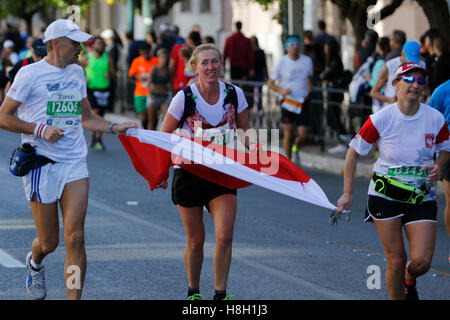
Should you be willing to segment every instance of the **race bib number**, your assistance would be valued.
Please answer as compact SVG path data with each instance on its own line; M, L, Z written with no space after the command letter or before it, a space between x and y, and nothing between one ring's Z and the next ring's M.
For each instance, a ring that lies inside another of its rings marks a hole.
M395 167L389 167L387 176L408 185L416 185L423 181L427 180L427 176L430 174L429 170L421 170L422 166L399 166Z
M79 90L69 89L63 90L50 92L48 98L46 116L47 114L47 125L50 125L62 128L76 127L80 125L81 119L81 94Z
M234 142L234 130L230 128L228 123L220 127L209 129L204 130L200 127L196 129L195 137L201 138L202 140L211 142L220 145L226 146L233 142Z

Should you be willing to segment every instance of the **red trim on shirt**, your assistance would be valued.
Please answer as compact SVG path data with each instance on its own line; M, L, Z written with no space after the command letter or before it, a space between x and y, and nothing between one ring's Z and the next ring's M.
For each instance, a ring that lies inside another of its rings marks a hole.
M362 127L358 133L367 143L371 144L375 143L379 136L379 132L378 131L373 124L371 118L369 117Z
M442 143L443 142L449 139L449 135L450 135L448 127L446 123L444 121L444 124L440 131L439 132L436 138L436 144Z

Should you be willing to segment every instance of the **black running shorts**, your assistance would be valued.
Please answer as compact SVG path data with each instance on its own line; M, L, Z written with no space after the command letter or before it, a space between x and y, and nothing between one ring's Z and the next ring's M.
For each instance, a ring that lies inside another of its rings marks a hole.
M209 212L210 211L208 206L210 201L219 196L226 194L238 195L236 189L229 189L195 176L189 172L182 169L175 169L172 184L172 203L185 207L190 207L205 206Z
M403 225L420 221L429 221L436 222L437 216L437 206L436 201L426 201L419 205L409 204L393 201L377 196L369 195L365 215L365 222L373 222L373 220L391 220L397 218L401 218Z
M284 108L281 108L281 123L286 124L294 124L297 126L308 126L309 124L309 99L308 99L303 102L302 112L299 114L294 113L289 111Z

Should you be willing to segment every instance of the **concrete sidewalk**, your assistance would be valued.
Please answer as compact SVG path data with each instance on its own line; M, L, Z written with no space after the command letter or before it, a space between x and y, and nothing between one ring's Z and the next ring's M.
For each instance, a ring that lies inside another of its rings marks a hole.
M336 145L325 145L325 150L322 152L319 145L307 145L309 146L302 147L299 152L300 160L301 161L300 166L307 171L307 168L323 171L335 174L343 175L346 151L334 153L332 154L327 151ZM373 174L372 170L376 159L375 151L372 150L368 155L359 159L357 166L356 177L365 178L369 181ZM124 114L116 114L110 113L105 115L105 119L109 121L119 122L130 121L136 122L140 124L140 120L134 113ZM438 182L436 186L436 192L439 194L444 194L444 191L442 182ZM284 154L285 153L280 142L280 153Z

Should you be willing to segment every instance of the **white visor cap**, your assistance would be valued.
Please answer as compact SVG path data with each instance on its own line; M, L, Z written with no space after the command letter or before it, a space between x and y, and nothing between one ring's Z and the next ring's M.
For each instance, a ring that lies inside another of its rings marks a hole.
M50 40L62 37L66 37L74 41L79 42L85 42L93 37L91 35L80 30L79 26L75 22L71 20L65 19L58 19L50 24L45 31L44 38L43 42L45 43Z

